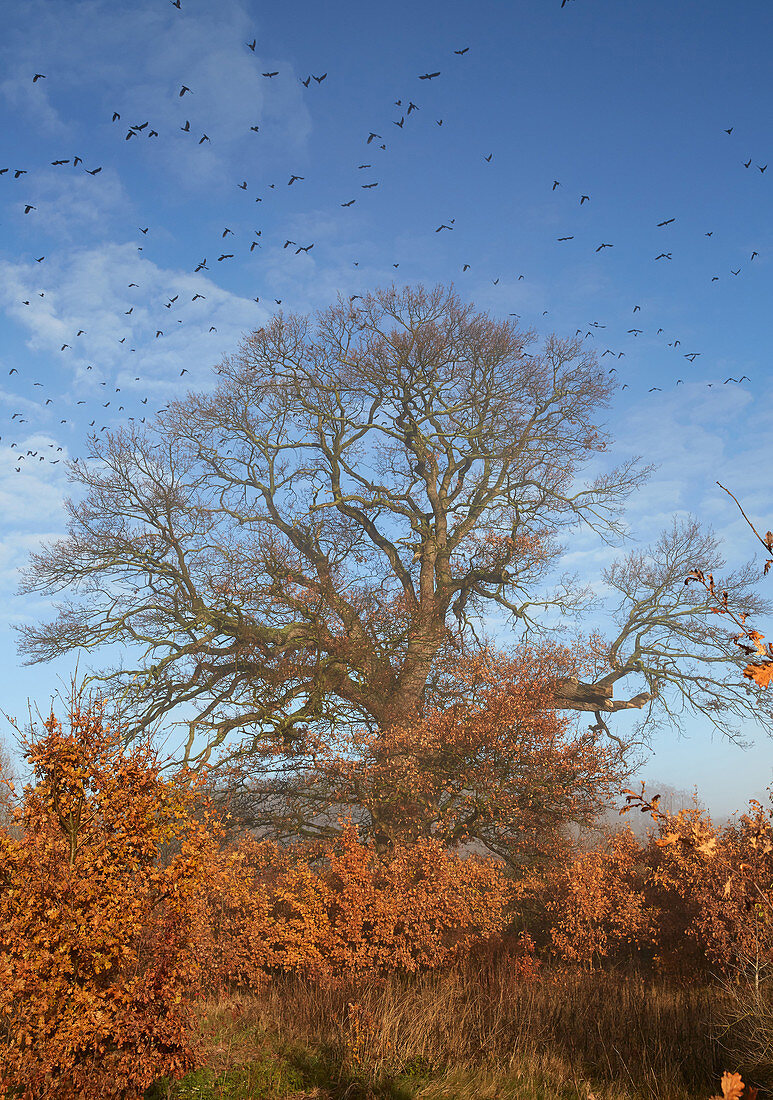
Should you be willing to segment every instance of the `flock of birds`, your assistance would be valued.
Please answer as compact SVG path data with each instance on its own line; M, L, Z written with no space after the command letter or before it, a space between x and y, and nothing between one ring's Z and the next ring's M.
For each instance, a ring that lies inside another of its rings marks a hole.
M261 229L254 230L251 237L245 239L225 224L208 253L192 265L192 274L217 271L219 266L249 255L266 244ZM93 419L82 422L95 432L104 432L126 413L119 386L111 387L109 400L94 402L93 397L102 386L106 397L111 383L106 379L98 379L89 390L92 400L79 399L74 406L87 405ZM158 314L146 336L160 341L188 318L173 315L200 302L199 310L205 309L206 295L197 289L186 303L182 301L183 291L174 287L175 292L157 304ZM388 151L392 139L384 136L388 130L382 125L385 134L370 129L362 138L367 160L356 165L355 172L371 174L359 177L359 188L365 197L381 184L373 157L367 153L379 155ZM211 144L212 138L195 121L196 88L182 83L175 96L185 107L178 122L179 131L199 146ZM164 127L149 120L127 123L119 110L113 110L111 120L127 144L165 139ZM31 169L9 165L0 167L0 178L18 189L18 198L12 196L22 213L30 219L30 236L34 238L34 221L40 200L30 202L24 192ZM13 454L15 470L20 473L33 461L58 464L63 447L53 443L24 449L17 440L5 444ZM259 195L246 179L236 180L233 185L259 204L267 200L268 192L305 185L306 177L295 172L287 172L287 178L268 183ZM103 164L88 164L82 156L73 155L68 157L55 156L48 164L58 170L79 170L95 179L95 187L103 170ZM423 107L409 96L392 101L398 117L391 119L395 135L411 124ZM115 338L127 353L133 352L133 316L137 301L130 296L133 289L141 290L140 284L132 280L127 284L124 314L127 319L125 335ZM701 351L683 349L679 338L668 340L663 327L658 327L654 334L650 328L648 335L662 336L667 346L674 349L691 365L700 357ZM301 241L285 238L282 248L295 256L307 256L317 245L317 241ZM616 374L618 367L605 365L606 357L611 355L615 363L625 357L625 351L605 346L599 355L599 362L605 371ZM328 72L311 73L299 79L305 90L319 89L328 78ZM78 341L89 333L80 326L61 344L62 355L77 349ZM606 325L593 321L575 331L585 339L598 339ZM146 422L145 410L150 397L146 392L135 415L125 415L124 420ZM665 243L651 259L656 263L667 263L673 259L673 250ZM38 288L20 302L24 307L34 311L36 298L45 299L46 290ZM674 216L664 218L653 226L667 240L669 229L677 220ZM436 234L455 232L456 218L448 218L433 229ZM443 76L443 68L418 74L417 81L429 83ZM15 410L9 418L14 428L31 422L23 411ZM341 195L340 209L348 209L355 205L360 195ZM136 247L142 253L152 231L150 225L137 228L144 243ZM454 50L453 64L462 63L469 50L469 45ZM563 248L575 240L576 233L566 232L555 239ZM750 158L741 162L746 169L756 168L763 174L767 168ZM615 241L600 241L594 252L601 253L615 247ZM593 201L590 194L579 193L577 205L581 209ZM267 70L260 75L269 83L281 75L279 70ZM729 376L723 384L739 384L751 380L744 374L739 377ZM637 339L646 331L633 325L625 334ZM491 165L494 159L494 152L481 151L482 162ZM553 179L548 191L554 193L564 186L560 180ZM31 79L33 84L47 79L46 73L33 73ZM244 43L244 49L256 53L257 39ZM32 257L45 271L46 254ZM261 122L257 119L249 128L254 134L260 134ZM461 264L462 276L472 269L471 262ZM351 310L356 311L356 301L361 295L351 294ZM183 11L182 0L169 0L176 9ZM728 271L729 277L739 277L741 267ZM748 262L753 263L760 253L753 249ZM54 404L55 398L47 397L42 408ZM641 305L633 304L632 316L641 312ZM59 426L71 423L67 417L60 417ZM443 117L433 120L438 128L443 127ZM32 388L45 388L40 381L33 381ZM497 286L502 276L498 275L490 281ZM685 378L677 378L675 386L684 385ZM652 386L646 392L658 392L662 387ZM210 324L208 333L217 333L216 326ZM734 131L732 125L724 131L730 137ZM712 274L711 282L720 281L720 275ZM276 305L282 306L282 298L273 298ZM180 379L189 371L184 367L179 374ZM518 273L517 281L525 279L525 273ZM18 368L11 368L9 375L18 374ZM708 230L704 236L711 238L714 231ZM136 375L133 382L142 383L141 377ZM94 364L89 364L85 370L94 370ZM100 415L101 411L110 409L110 414ZM354 259L353 266L358 267L360 262ZM260 295L252 299L260 304ZM110 418L111 424L100 422ZM562 0L561 9L568 1Z

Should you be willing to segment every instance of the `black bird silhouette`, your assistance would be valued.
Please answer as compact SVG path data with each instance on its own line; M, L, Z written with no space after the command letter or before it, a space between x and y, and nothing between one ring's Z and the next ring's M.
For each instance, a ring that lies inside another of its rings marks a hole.
M637 306L634 306L633 311L634 313L638 311L640 311L641 307L639 305L635 305Z
M454 53L459 56L465 55L467 51L468 53L469 47L466 47L460 50L455 50Z
M186 132L190 132L190 124L189 120L186 120L185 125L180 127L181 131Z
M709 231L711 232L707 232L703 235L707 235L705 236L710 237L713 235L713 231Z
M246 44L254 53L256 46L256 38L255 40L254 38L252 43L246 43Z
M197 292L192 298L191 300L192 302L198 299L204 299L205 301L205 296L204 296Z
M453 230L453 226L450 226L445 224L441 224L440 226L436 228L435 232L437 233L441 231L442 230Z
M699 353L688 353L683 356L690 362L694 362L695 358L701 354Z
M582 195L580 201L580 205L582 205L585 201L589 201L589 196L585 195Z
M750 159L746 162L744 162L744 166L745 168L749 168L752 162L752 158L748 158Z
M300 81L307 89L310 85L311 79L311 75L308 75L306 79L305 80L301 79Z
M234 258L234 254L223 254L218 257L218 262L222 261L229 258Z
M648 390L648 392L656 392L654 391L662 392L661 388L659 387L653 387Z
M206 141L209 143L210 139L207 134L203 134L198 143L200 145Z
M613 245L608 243L603 243L599 245L595 251L598 252L605 248L612 247L613 247Z
M732 268L730 274L737 276L740 272L741 269L733 270Z
M238 188L245 190L247 189L247 183L246 181L242 181L242 183L238 184Z
M203 269L205 270L209 270L206 264L206 258L203 259L195 269L195 273L197 273Z
M178 10L181 10L181 0L170 0L170 1L174 7L175 6Z
M271 78L279 74L278 70L272 72L265 72L261 74L265 77Z
M69 159L59 159L61 160L56 160L50 163L53 166L58 166L66 164L69 164Z
M36 207L30 204L26 204L25 206L24 213L27 214L32 211L36 209Z
M734 127L731 126L730 128L726 129L725 130L725 131L728 135L731 134L734 128Z
M101 172L102 170L102 166L98 167L93 170L85 170L87 173L92 175L93 176Z
M253 132L259 132L259 125L254 125L249 128Z
M426 73L419 76L419 79L424 80L429 80L434 78L440 75L440 71L430 73Z
M373 132L369 132L369 135L367 139L366 144L370 144L374 138L381 139L381 135Z
M183 84L179 93L179 97L183 97L184 95L185 94L190 92L190 88L186 86Z
M286 240L283 246L284 249L291 245L295 245L297 243L295 242L290 240Z
M365 189L367 189L372 188L378 186L378 182L374 182L366 185L360 185Z
M317 76L312 74L314 79L318 84L325 80L328 74L326 73L325 73L321 76Z
M38 73L33 76L33 78L32 82L34 83L38 81L39 79L43 79L45 78L45 74L40 74Z
M672 253L662 253L655 257L656 261L657 260L665 258L665 259L670 260L672 259Z
M41 263L45 258L45 256L41 256L40 258L35 258L36 260L36 262Z
M673 216L672 218L666 220L661 222L662 223L657 223L657 227L663 227L672 223L676 220Z
M348 207L355 203L356 199L353 199L345 203L340 204L342 208L343 207Z
M288 186L292 184L297 181L303 181L306 177L301 177L297 175L291 175L291 176L288 182Z
M568 241L574 239L574 236L565 236L567 237L558 238L557 241L561 242Z
M629 330L627 330L628 333L637 336L643 332L643 330L633 329Z
M187 368L183 368L180 373L180 376L181 378L183 374L188 373L188 372Z
M222 238L224 238L229 234L234 236L233 231L230 230L230 228L226 227L223 232L222 234Z
M753 251L751 255L750 260L752 260L759 255L757 251Z
M764 173L768 165L767 164L764 166L757 166L762 174L763 173Z
M155 338L158 338L159 336L163 336L163 331L161 330L157 330L155 334Z
M393 120L393 124L401 128L403 128L404 124L404 116L398 121L400 122L394 122Z
M14 175L14 179L18 179L21 175L26 174L27 174L27 170L15 170Z
M493 153L491 153L483 158L489 163L491 162L493 155Z
M410 101L408 107L406 111L406 115L410 115L411 111L415 111L420 109L416 104Z
M297 255L302 252L306 253L315 246L312 242L309 246L299 246L296 250L295 254Z
M463 267L463 272L465 272L469 269L471 265L467 264L464 264Z
M552 187L552 190L555 190L559 185L560 187L560 182L554 179Z

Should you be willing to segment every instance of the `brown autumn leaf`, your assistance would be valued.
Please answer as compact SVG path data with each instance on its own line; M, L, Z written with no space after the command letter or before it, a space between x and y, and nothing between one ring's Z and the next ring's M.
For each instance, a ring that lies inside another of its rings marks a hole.
M769 686L773 677L773 662L769 661L762 664L750 664L743 670L743 676L750 679L763 689Z
M656 845L660 847L665 847L679 843L680 838L679 834L675 832L672 832L660 838L655 841Z
M739 1100L744 1090L744 1083L739 1072L732 1073L724 1072L721 1081L721 1086L724 1100Z
M764 635L760 632L756 630L747 631L747 635L754 644L757 651L761 656L764 656L766 651L765 646L763 643Z

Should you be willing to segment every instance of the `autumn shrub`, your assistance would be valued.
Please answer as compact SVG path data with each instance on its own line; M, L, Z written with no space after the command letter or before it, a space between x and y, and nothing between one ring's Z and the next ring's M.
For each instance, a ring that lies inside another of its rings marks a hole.
M575 852L563 865L549 871L541 883L552 951L565 961L591 966L606 958L619 958L622 954L635 955L641 947L652 943L656 933L655 916L646 896L647 872L644 849L632 832L627 829L603 838L595 848Z
M348 826L335 841L283 847L247 836L222 855L217 869L210 868L207 902L209 941L201 953L208 954L210 971L216 980L257 988L272 974L287 973L328 981L360 974L394 971L405 972L436 968L463 956L472 946L504 927L511 890L500 866L493 861L456 856L431 839L397 847L385 855L358 840L354 827Z
M752 972L758 976L773 964L773 830L770 813L758 801L752 800L746 813L721 829L716 829L708 816L697 810L684 810L676 815L664 815L658 822L658 835L652 839L652 879L672 900L663 910L683 904L687 917L684 934L701 948L710 964L722 973Z
M125 750L119 729L110 723L99 700L86 702L73 685L66 730L52 713L41 734L23 738L34 776L13 811L17 834L0 828L0 1092L25 1098L138 1097L160 1075L179 1077L198 1063L191 1039L193 1020L189 995L195 989L200 967L194 951L201 870L218 829L215 822L194 820L190 812L199 781L183 770L171 779L162 778L157 757L148 739ZM158 858L162 845L177 840L177 854L162 866Z

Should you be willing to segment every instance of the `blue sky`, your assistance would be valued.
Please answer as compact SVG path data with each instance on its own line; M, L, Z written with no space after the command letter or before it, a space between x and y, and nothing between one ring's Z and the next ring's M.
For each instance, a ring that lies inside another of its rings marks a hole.
M74 662L22 667L11 625L46 616L46 601L17 595L18 571L42 541L64 533L65 460L84 453L87 434L149 415L178 394L212 385L212 367L277 308L305 313L384 283L454 283L460 294L496 315L516 314L539 334L582 332L622 383L606 420L617 441L608 461L639 453L659 469L628 509L632 545L649 542L674 514L696 513L726 538L731 562L753 554L753 538L715 480L733 489L765 531L773 510L764 463L773 389L769 359L773 292L773 126L770 64L773 11L767 3L579 0L362 4L262 3L250 0L147 0L119 6L99 0L30 0L5 11L0 67L0 263L0 649L3 710L21 719L29 697L45 708ZM680 788L695 785L716 813L728 813L765 788L773 769L773 747L763 736L750 751L720 743L696 722L685 741L659 736L645 774ZM568 562L592 581L615 553L580 533L569 548Z

